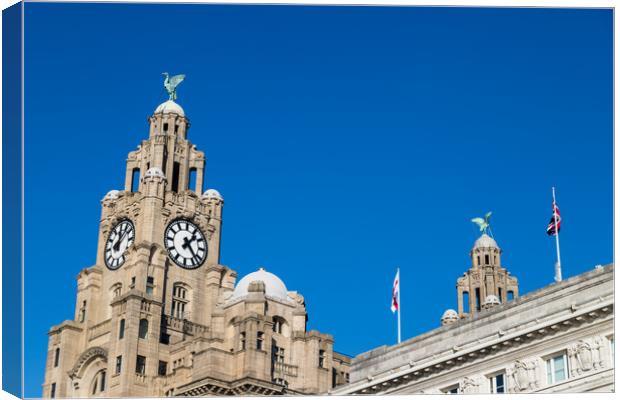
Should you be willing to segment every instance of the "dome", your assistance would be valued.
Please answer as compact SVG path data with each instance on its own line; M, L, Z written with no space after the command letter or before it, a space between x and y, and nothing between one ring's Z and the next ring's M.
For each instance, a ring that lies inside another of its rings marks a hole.
M185 115L184 111L181 106L172 100L168 100L157 107L154 113L156 114L161 113L166 114L171 113L179 115L184 117Z
M263 282L265 286L265 295L274 298L281 300L288 300L288 292L286 287L282 280L275 275L267 271L262 267L256 271L249 274L242 278L237 284L230 299L238 299L246 296L249 292L249 287L251 283L259 281Z
M456 311L452 309L447 309L444 313L441 319L442 326L443 325L445 325L458 321L459 317Z
M120 194L120 191L116 190L111 190L105 195L104 200L113 200L118 198Z
M218 191L214 189L208 189L202 194L202 198L205 199L216 199L223 200L223 198L219 192L220 191Z
M145 172L144 178L153 177L159 177L165 179L166 179L164 174L162 170L160 168L156 167L152 167Z
M496 241L485 233L484 232L475 242L473 247L474 249L479 248L489 248L491 247L498 248Z

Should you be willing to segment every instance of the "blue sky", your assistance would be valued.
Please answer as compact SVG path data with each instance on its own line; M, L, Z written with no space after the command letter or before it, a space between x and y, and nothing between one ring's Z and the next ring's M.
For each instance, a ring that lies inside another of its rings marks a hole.
M522 294L553 282L554 240L544 234L551 211L551 186L555 185L564 220L561 238L564 274L567 278L613 260L612 14L611 10L356 7L61 4L27 3L25 25L26 189L25 396L40 396L49 327L73 316L76 273L95 262L101 197L110 189L122 189L126 155L148 136L147 118L164 98L161 71L188 74L179 91L179 101L193 123L188 138L207 154L206 187L218 189L226 198L221 261L243 276L261 266L280 276L291 290L298 290L306 297L310 328L334 334L336 350L352 355L396 341L396 319L389 310L391 285L397 265L401 267L403 339L438 327L443 310L456 307L455 280L469 268L469 251L478 234L470 219L492 209L493 233L504 252L503 265L519 279Z

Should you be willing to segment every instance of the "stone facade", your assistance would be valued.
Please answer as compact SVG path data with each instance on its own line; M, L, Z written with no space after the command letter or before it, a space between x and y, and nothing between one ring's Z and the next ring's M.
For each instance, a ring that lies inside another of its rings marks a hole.
M205 165L205 155L186 139L190 125L181 106L170 100L158 107L149 120L149 137L127 156L125 187L122 191L112 190L103 198L96 264L78 273L75 318L50 328L43 397L108 397L234 394L323 394L334 386L346 383L350 358L334 351L332 335L306 330L307 315L303 295L288 290L280 279L263 269L248 275L236 285L237 272L219 263L224 199L215 189L202 193Z
M548 286L518 298L517 281L499 266L499 250L494 240L484 234L476 243L471 253L473 267L457 283L459 313L448 309L441 319L441 327L393 346L383 346L359 355L352 360L350 369L351 383L331 390L331 394L343 395L348 394L521 393L582 392L595 391L610 392L614 390L614 300L613 265L609 265ZM472 312L463 312L461 300L463 288L482 287L483 291L477 301L469 302ZM498 256L495 266L486 267L484 257L478 262L479 253ZM511 300L504 297L511 289L515 297ZM483 263L484 274L477 265ZM497 288L505 288L501 296ZM472 280L473 273L481 273Z

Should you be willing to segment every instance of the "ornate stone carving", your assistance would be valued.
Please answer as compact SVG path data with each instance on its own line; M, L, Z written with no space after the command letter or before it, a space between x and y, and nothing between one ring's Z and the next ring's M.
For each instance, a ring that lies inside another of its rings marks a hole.
M461 392L467 394L475 393L479 393L479 388L480 384L477 378L464 377L461 381L460 384Z
M598 369L603 367L602 357L601 356L602 338L598 337L579 341L568 348L568 354L570 358L571 374L574 375L580 375L589 371Z
M87 362L96 357L100 357L107 361L107 357L108 353L107 350L101 347L93 347L88 349L81 354L71 370L67 372L70 377L81 377L81 373L84 372L82 368Z
M538 385L537 375L538 363L534 360L525 361L521 360L517 360L512 366L507 369L507 375L509 378L509 391L517 393L536 389Z

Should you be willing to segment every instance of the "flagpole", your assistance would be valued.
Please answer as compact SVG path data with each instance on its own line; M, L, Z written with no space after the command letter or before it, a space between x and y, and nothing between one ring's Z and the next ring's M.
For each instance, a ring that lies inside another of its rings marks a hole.
M555 187L552 187L553 205L553 210L555 229L556 246L557 256L557 261L555 267L555 281L559 283L562 279L561 266L560 250L559 237L558 221L557 208L555 194Z
M397 317L398 331L398 343L401 343L401 311L400 290L400 286L401 280L399 270L399 268L397 268L398 284L399 285L398 292L398 307L397 311L398 313Z

